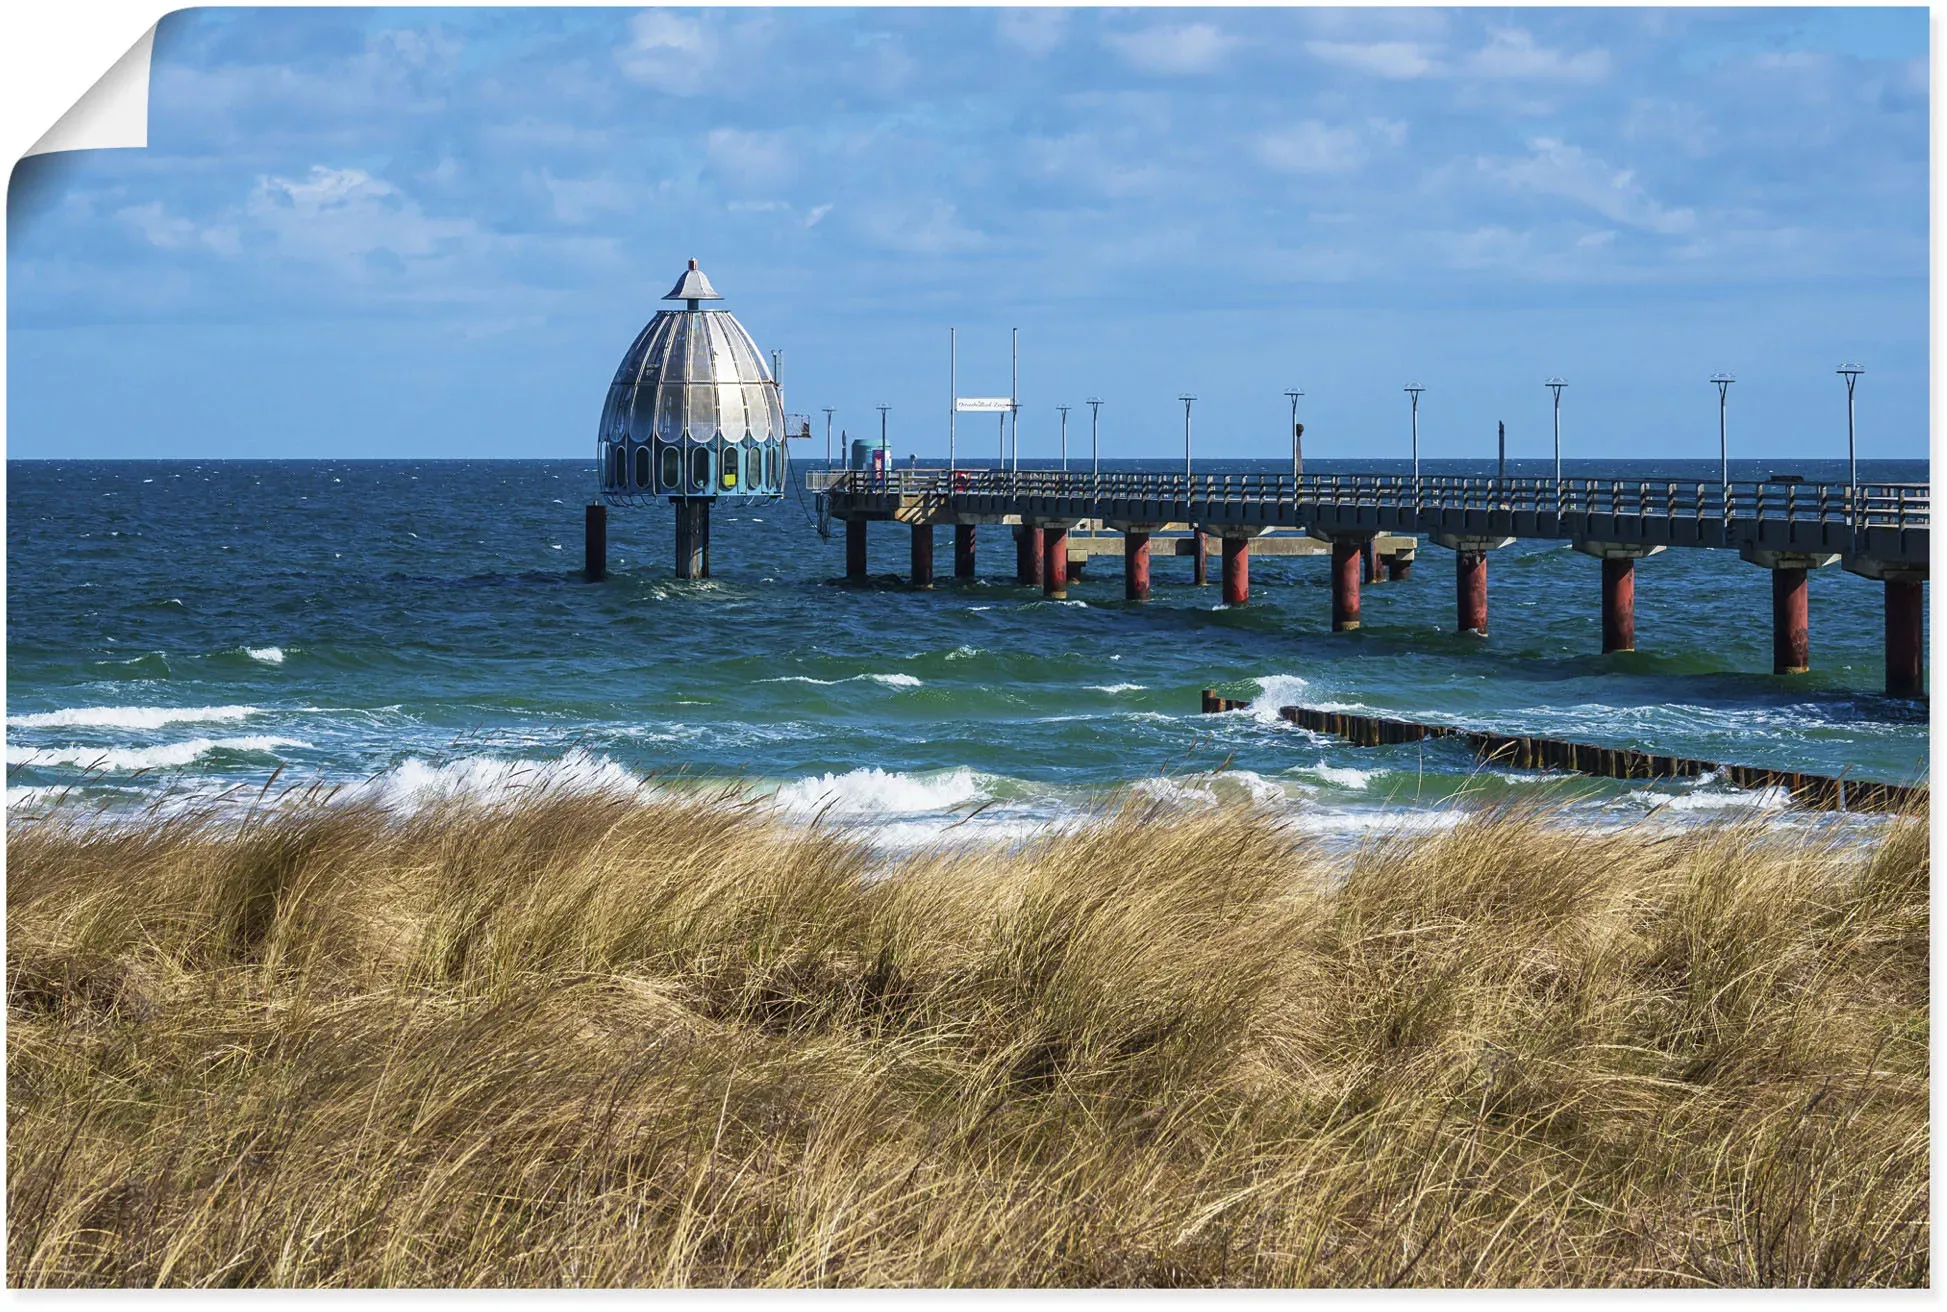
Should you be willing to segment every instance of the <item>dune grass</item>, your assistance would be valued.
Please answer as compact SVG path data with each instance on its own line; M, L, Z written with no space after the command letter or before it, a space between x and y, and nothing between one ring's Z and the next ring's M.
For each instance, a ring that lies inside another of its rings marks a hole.
M968 847L879 862L853 840L716 798L538 796L509 805L446 804L403 818L356 805L295 808L237 830L194 815L133 827L15 822L8 840L8 1278L13 1285L578 1286L633 1285L1919 1285L1928 1271L1928 867L1925 817L1901 818L1865 844L1736 823L1599 836L1539 811L1484 810L1443 833L1375 840L1348 859L1245 809L1159 815L1131 804L1082 829L1009 851Z

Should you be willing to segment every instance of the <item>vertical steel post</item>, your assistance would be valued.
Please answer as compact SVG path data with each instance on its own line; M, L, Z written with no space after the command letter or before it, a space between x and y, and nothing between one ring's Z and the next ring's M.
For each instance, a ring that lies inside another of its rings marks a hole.
M950 326L949 334L949 491L952 486L951 474L955 470L957 413L957 328Z
M1886 692L1889 697L1918 699L1924 696L1924 581L1914 576L1889 576L1885 581L1885 646Z
M1803 673L1809 671L1809 623L1808 570L1804 568L1774 568L1773 572L1774 674Z
M606 544L607 508L604 503L597 502L587 505L585 513L585 547L584 570L585 580L592 583L603 581L606 575Z
M1125 531L1125 599L1132 601L1148 601L1151 592L1150 573L1151 546L1149 532Z
M1333 539L1331 555L1332 585L1332 627L1334 631L1351 631L1360 628L1360 555L1358 542L1348 539Z
M855 517L846 519L846 577L851 580L861 580L867 576L867 520Z
M1223 537L1222 542L1222 599L1225 606L1241 606L1247 604L1249 597L1249 539L1242 537Z
M1050 599L1066 599L1068 529L1064 526L1056 525L1045 527L1042 532L1044 560L1042 574L1044 596Z
M916 588L930 589L933 585L934 563L934 533L932 524L916 523L911 526L911 585Z
M1630 558L1605 558L1601 559L1602 579L1602 653L1634 650L1635 561Z

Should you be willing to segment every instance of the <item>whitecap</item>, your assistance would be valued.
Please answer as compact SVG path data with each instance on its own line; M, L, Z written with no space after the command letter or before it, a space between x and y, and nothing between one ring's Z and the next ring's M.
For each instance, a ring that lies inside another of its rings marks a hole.
M843 683L865 680L877 682L887 686L905 688L922 686L922 680L912 675L901 673L867 673L836 679L821 679L803 675L781 676L760 680L765 683L798 682L821 686L832 686Z
M463 799L497 805L538 795L635 794L646 782L610 759L576 747L557 760L546 761L492 756L468 756L437 764L414 756L354 789L353 796L370 798L388 809L408 813L435 802Z
M1309 681L1299 676L1289 675L1270 675L1256 678L1260 691L1245 710L1253 718L1263 723L1274 724L1282 723L1279 714L1281 707L1300 703L1310 685Z
M181 742L143 748L111 748L76 745L42 748L7 747L7 764L33 767L70 766L85 769L120 772L187 766L202 757L218 751L271 753L281 748L311 748L311 743L281 737L254 736L223 739L197 738Z
M1380 770L1365 770L1349 767L1333 767L1321 761L1315 765L1295 767L1288 773L1302 774L1315 777L1326 783L1349 790L1366 790L1374 778L1385 772Z
M214 723L235 722L263 712L255 706L233 705L204 707L132 707L104 706L69 708L6 717L6 725L16 728L71 727L77 726L152 729L175 723Z
M1136 683L1125 682L1105 685L1087 685L1087 690L1096 691L1108 694L1116 694L1146 690L1146 686Z
M245 648L245 654L252 659L260 662L274 665L283 663L286 658L286 651L276 645L256 648Z
M878 767L866 767L839 774L812 776L781 784L773 795L778 808L789 815L809 816L822 813L836 817L851 818L880 815L896 815L946 811L987 798L993 778L963 766L947 770L916 774L886 771Z

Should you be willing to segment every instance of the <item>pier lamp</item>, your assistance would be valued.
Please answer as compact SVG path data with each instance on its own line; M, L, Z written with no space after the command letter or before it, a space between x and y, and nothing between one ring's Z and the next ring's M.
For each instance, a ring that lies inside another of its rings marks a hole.
M825 452L825 463L828 471L832 462L832 423L835 409L831 407L824 407L823 411L827 420Z
M1099 481L1099 408L1103 403L1100 398L1092 397L1086 402L1091 410L1092 473Z
M1418 443L1417 416L1419 396L1426 388L1417 382L1410 382L1403 388L1411 397L1411 431L1412 477L1415 505L1417 510L1419 502L1420 477Z
M1567 385L1566 380L1559 377L1550 377L1544 383L1553 393L1554 450L1554 478L1557 483L1558 499L1561 493L1562 467L1561 462L1560 408L1562 389Z
M1061 414L1060 429L1060 466L1063 473L1067 472L1066 443L1066 434L1067 416L1072 406L1064 404L1056 407Z
M885 477L889 477L892 469L892 465L887 438L887 416L890 406L885 404L881 404L876 407L881 416L881 468Z
M1181 394L1178 399L1184 403L1185 418L1184 422L1185 448L1186 500L1190 494L1188 485L1192 475L1191 470L1191 407L1196 397L1190 394Z
M1298 481L1302 475L1302 435L1298 425L1298 400L1306 394L1300 388L1293 388L1283 393L1291 402L1292 463L1295 498Z
M1708 381L1717 386L1720 402L1720 481L1722 493L1724 518L1728 521L1730 513L1730 500L1728 472L1727 421L1727 397L1728 387L1735 382L1734 376L1727 372L1720 372L1712 375Z
M1840 365L1835 372L1845 379L1847 397L1849 486L1848 505L1849 526L1856 532L1857 526L1856 504L1858 495L1855 434L1854 395L1857 377L1864 372L1863 366L1848 362Z

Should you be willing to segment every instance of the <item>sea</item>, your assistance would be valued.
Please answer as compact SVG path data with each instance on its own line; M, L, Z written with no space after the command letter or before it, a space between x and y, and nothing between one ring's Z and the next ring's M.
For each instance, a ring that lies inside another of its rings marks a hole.
M668 504L611 511L609 579L582 581L582 515L596 484L591 461L62 461L7 463L6 803L10 819L62 810L112 819L213 800L256 807L295 795L365 798L405 812L446 796L519 796L523 790L635 787L763 797L784 816L852 827L887 848L1031 837L1128 800L1191 808L1246 801L1335 840L1451 825L1471 807L1534 797L1594 827L1684 822L1734 811L1770 812L1780 824L1874 823L1792 813L1778 794L1734 789L1718 778L1656 784L1484 767L1458 742L1359 748L1281 722L1280 705L1303 704L1757 765L1906 783L1925 776L1927 706L1883 696L1883 588L1834 566L1810 578L1813 671L1771 675L1768 577L1729 551L1672 550L1638 564L1636 652L1600 654L1600 563L1557 542L1523 541L1490 556L1490 634L1456 634L1452 554L1424 542L1409 579L1366 586L1359 632L1333 634L1325 558L1255 557L1248 606L1224 608L1216 582L1194 586L1188 557L1156 557L1150 603L1124 602L1119 556L1096 556L1062 602L1015 585L1011 531L980 530L977 582L951 580L951 531L937 532L937 587L906 588L911 537L901 525L871 526L869 585L843 584L843 531L826 538L800 478L785 499L714 510L711 580L677 582ZM1715 482L1716 461L1568 461L1569 477ZM1732 476L1844 481L1845 462L1734 463ZM1862 461L1862 480L1925 480L1925 461ZM1403 472L1403 462L1312 460L1307 472ZM1200 473L1280 473L1278 461L1207 461ZM1201 714L1204 687L1248 702L1248 709ZM1492 473L1491 462L1425 461L1424 473ZM1104 471L1181 468L1170 462L1102 461ZM1522 461L1509 475L1546 475L1548 462Z

